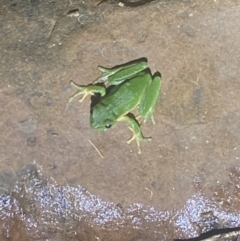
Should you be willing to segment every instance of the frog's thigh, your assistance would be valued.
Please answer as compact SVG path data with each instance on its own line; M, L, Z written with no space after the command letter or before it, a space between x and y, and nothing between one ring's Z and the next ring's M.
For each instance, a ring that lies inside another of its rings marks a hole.
M140 62L132 64L128 66L124 66L119 69L119 71L108 77L108 83L112 85L118 85L122 83L128 79L138 74L142 71L147 68L147 62L143 62L145 61L141 62Z
M162 81L160 76L155 76L151 83L150 84L146 89L145 93L142 98L140 102L139 109L139 113L145 120L149 117L152 117L153 119L153 113L154 107L156 103L159 93L161 85L161 81ZM154 120L153 121L154 123Z
M111 85L117 85L123 82L130 77L135 75L143 70L147 68L147 62L145 61L138 61L130 64L126 64L116 67L110 68L106 68L99 66L98 67L98 68L102 73L103 74L92 83L100 82L104 82L106 81Z

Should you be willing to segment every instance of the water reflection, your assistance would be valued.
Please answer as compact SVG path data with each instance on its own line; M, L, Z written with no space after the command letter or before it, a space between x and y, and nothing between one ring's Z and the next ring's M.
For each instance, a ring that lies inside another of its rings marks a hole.
M118 204L107 202L92 194L82 187L62 186L58 185L55 181L44 178L36 166L31 165L26 167L25 171L19 173L17 180L12 190L6 192L0 196L0 217L5 237L10 237L13 225L17 217L22 222L32 237L50 236L56 232L63 231L76 234L79 230L79 223L83 222L95 226L109 230L119 230L125 227L136 229L148 230L149 233L162 234L162 240L166 240L169 236L177 238L191 238L213 229L227 227L235 227L240 225L240 214L236 211L230 211L223 207L221 202L217 202L208 198L201 192L195 193L191 198L187 200L185 206L180 210L169 210L159 211L151 206L144 206L139 203L135 203L124 209Z

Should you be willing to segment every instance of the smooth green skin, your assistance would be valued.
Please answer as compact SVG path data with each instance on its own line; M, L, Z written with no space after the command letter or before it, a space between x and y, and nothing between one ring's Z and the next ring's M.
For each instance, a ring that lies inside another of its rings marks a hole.
M139 113L139 117L143 117L143 123L150 117L155 124L153 116L154 107L156 103L161 85L161 78L157 76L153 78L150 73L146 71L147 67L147 63L144 60L136 63L122 66L110 69L99 67L102 74L94 83L99 82L104 82L106 86L114 86L106 96L106 87L96 85L92 84L87 86L81 86L71 82L78 90L69 100L70 103L77 95L83 94L83 96L80 100L81 103L87 95L93 95L96 93L100 93L102 97L99 102L93 107L90 121L92 128L99 130L105 130L113 125L118 121L125 121L129 124L129 128L132 130L133 134L132 138L128 140L128 143L135 139L136 139L139 155L141 152L140 145L140 141L145 140L151 140L151 138L147 138L142 135L141 128L137 121L133 118L130 118L127 114L129 113L138 106Z

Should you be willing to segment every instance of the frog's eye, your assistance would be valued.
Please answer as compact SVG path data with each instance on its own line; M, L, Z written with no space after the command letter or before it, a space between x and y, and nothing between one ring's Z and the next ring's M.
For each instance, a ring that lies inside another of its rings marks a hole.
M103 123L102 123L104 127L108 129L111 128L113 122L109 119L105 119Z
M109 129L109 127L110 129L113 123L110 119L106 119L104 122L104 124L105 128Z

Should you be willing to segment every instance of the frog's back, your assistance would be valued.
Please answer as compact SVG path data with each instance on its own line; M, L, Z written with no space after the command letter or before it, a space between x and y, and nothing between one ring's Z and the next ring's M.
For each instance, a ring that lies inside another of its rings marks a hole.
M108 117L112 116L112 117L117 119L121 116L125 115L135 108L138 105L141 98L146 88L151 81L151 75L149 74L145 74L143 75L137 76L127 81L120 85L113 88L108 95L103 98L98 105L102 106L101 110L102 108L107 114L108 112Z

